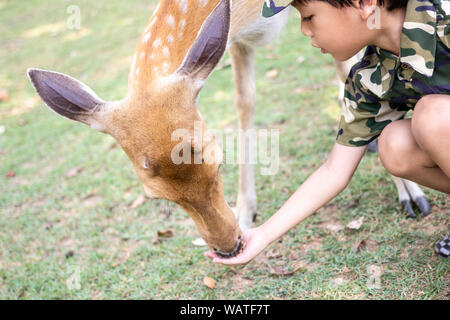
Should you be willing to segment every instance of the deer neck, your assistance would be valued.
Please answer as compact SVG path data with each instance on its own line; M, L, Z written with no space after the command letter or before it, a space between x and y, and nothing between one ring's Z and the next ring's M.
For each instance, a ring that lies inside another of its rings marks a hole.
M202 26L202 24L211 12L221 0L177 0L173 1L161 0L150 19L136 47L130 72L129 79L129 87L132 91L139 90L140 93L147 87L156 84L158 79L166 78L175 73L183 61L183 59L195 40Z

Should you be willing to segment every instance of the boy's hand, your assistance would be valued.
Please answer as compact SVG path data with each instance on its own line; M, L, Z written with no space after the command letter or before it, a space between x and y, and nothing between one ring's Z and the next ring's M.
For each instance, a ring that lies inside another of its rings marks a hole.
M267 239L261 229L257 228L253 228L243 232L243 239L245 246L241 252L237 256L230 258L222 258L217 255L212 251L208 251L203 254L207 257L213 259L213 263L214 262L226 265L241 265L246 264L249 262L257 255L266 248L269 243L267 243Z
M205 256L211 258L215 262L227 265L233 265L246 264L257 255L272 242L279 238L289 230L302 221L311 215L341 192L347 185L354 173L367 147L351 147L340 145L336 143L326 162L309 177L274 215L262 225L255 229L250 229L243 233L243 239L245 243L245 247L243 251L235 257L226 259L220 257L210 251L206 252Z

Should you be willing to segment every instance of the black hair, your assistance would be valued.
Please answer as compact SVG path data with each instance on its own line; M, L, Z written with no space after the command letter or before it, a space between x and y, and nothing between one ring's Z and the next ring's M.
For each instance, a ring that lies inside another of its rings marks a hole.
M382 6L386 5L387 9L390 11L397 9L406 7L407 5L408 0L378 0L378 3ZM327 2L334 6L338 8L345 7L354 6L353 1L351 0L315 0L318 1L322 1ZM295 0L294 3L302 4L302 5L314 0Z

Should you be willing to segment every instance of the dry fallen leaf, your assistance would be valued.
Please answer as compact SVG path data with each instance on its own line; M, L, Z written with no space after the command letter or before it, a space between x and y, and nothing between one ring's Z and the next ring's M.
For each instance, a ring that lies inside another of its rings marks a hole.
M279 73L277 69L273 69L271 70L266 73L266 77L270 79L273 79L277 77Z
M329 230L333 232L338 232L346 228L338 222L328 222L322 225L324 228Z
M174 236L174 234L172 230L165 230L163 231L157 231L157 232L152 239L152 244L156 244L160 242L161 240L161 238L170 238Z
M266 252L266 257L269 259L275 259L281 257L281 255L279 251L275 249L272 249Z
M198 238L194 240L193 239L192 243L194 246L198 246L202 247L203 246L207 246L207 244L202 238Z
M137 199L136 198L132 204L131 203L130 209L135 209L141 206L145 201L145 197L144 195L140 195Z
M91 207L95 206L99 204L103 201L103 198L101 196L94 194L90 194L82 200L83 205L87 207Z
M303 266L298 266L293 270L291 271L277 266L273 266L269 265L272 274L274 274L284 276L290 276L296 273L297 272L304 270Z
M363 239L361 240L356 242L352 248L352 252L357 252L358 250L366 248L367 245L366 240L367 239Z
M359 230L364 221L364 216L363 216L358 219L350 222L351 223L348 223L346 227L350 229L357 230Z
M68 178L70 178L74 177L80 173L82 169L80 167L77 167L73 168L66 172L65 176Z
M158 237L165 238L170 238L174 236L174 234L172 230L165 230L163 231L158 231L157 233Z
M4 89L0 89L0 102L4 102L8 100L9 98L8 90Z
M11 178L15 177L15 172L12 170L8 172L6 176L7 178Z
M217 281L209 277L204 277L203 282L205 285L211 289L216 289L217 285Z

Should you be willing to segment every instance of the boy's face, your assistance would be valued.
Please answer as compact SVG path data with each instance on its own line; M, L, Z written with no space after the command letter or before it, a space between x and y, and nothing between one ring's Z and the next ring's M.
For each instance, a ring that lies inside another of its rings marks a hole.
M322 53L330 53L337 61L344 61L349 59L367 45L367 35L368 28L365 20L361 17L359 9L354 7L347 7L337 8L326 2L322 1L310 1L303 5L294 2L292 5L300 12L302 21L301 24L301 32L305 35L310 37L312 46L322 49Z

